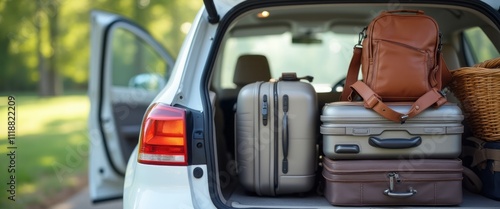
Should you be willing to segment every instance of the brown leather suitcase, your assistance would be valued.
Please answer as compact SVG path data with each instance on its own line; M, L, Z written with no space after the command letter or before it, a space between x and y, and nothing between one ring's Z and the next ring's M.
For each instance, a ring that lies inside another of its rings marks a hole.
M403 206L434 205L457 205L462 203L462 162L458 159L431 159L409 160L331 160L324 157L323 164L323 176L326 182L324 195L329 202L334 205L353 206L376 205L399 205Z

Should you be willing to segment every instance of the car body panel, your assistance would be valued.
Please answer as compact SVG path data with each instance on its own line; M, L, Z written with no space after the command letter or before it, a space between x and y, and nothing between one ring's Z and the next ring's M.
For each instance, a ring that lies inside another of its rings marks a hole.
M168 203L168 208L215 208L211 200L208 188L207 165L200 165L184 167L174 166L154 166L141 164L137 162L137 149L135 149L130 158L125 177L124 196L124 208L163 208ZM215 33L216 27L209 25L199 23L204 19L200 18L207 15L204 10L200 10L192 24L192 26L181 48L169 81L159 95L152 103L157 103L157 102L187 106L194 110L204 110L201 101L200 83L208 52L211 46L211 42L202 40L211 38L211 34ZM163 177L165 173L172 173L171 179L162 179L165 181L150 181L147 179L155 179L150 173L161 173ZM179 182L186 183L171 190L166 187L160 192L155 191L159 185L175 185ZM191 174L195 168L202 169L204 174L202 178L198 179L194 178ZM177 194L182 190L187 191L184 195L190 194L185 196ZM195 42L202 42L206 44L194 45ZM144 199L152 201L151 203L144 203ZM160 195L159 198L150 198L151 196ZM142 169L149 170L148 172L143 172ZM171 205L172 201L178 205ZM170 181L177 182L173 184L169 183ZM186 71L191 73L186 75ZM137 206L137 202L142 202L138 205ZM184 83L190 85L182 85Z
M148 208L152 209L159 208L215 208L211 201L210 196L208 192L207 175L203 175L203 177L198 179L193 177L191 174L195 168L202 169L206 174L206 166L160 166L148 165L137 163L137 155L132 155L127 168L126 178L124 186L124 209L135 209Z

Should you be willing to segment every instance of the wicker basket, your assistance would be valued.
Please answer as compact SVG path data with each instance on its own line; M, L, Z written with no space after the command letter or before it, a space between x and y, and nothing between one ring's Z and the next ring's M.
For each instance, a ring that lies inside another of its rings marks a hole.
M474 135L479 138L489 141L500 141L500 56L499 58L491 59L473 66L461 68L452 72L453 80L450 86L451 90L459 100L461 103L466 121Z

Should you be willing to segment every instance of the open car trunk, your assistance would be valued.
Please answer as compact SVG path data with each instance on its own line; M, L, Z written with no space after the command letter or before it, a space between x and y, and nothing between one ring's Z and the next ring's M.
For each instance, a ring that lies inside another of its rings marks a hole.
M221 43L213 66L211 86L213 103L215 137L218 179L214 181L219 192L216 196L229 207L242 208L246 207L281 208L334 208L323 195L321 158L322 136L319 131L321 109L325 103L338 101L352 53L352 48L357 42L359 33L380 11L400 9L422 10L438 22L442 36L444 57L450 70L471 65L499 55L500 42L499 13L481 2L450 1L436 1L424 3L407 3L403 2L395 4L381 3L338 3L334 1L330 4L313 2L306 5L298 5L305 2L291 2L269 3L242 3L223 19L221 23L227 30L221 30L217 40ZM270 79L278 79L282 72L296 72L299 77L309 75L316 78L312 83L317 93L318 109L316 135L315 140L318 145L316 180L314 187L309 192L271 197L258 195L253 192L246 191L240 183L235 156L237 155L235 145L235 109L239 91L243 86L258 81L266 81ZM500 202L475 194L463 189L463 203L457 207L466 208L489 207L500 207ZM262 64L248 63L244 68L237 63L238 57L247 54L265 55L267 63ZM259 68L267 66L271 77L267 78L259 74L266 73ZM449 102L460 103L453 95L449 94ZM247 80L243 82L237 76L243 72ZM471 134L466 125L465 137ZM481 43L481 50L477 50L476 43Z

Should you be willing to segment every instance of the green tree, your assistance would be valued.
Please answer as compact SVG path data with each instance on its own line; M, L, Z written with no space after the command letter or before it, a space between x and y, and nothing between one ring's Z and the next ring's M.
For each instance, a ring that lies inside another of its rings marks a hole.
M57 59L58 26L59 8L59 2L56 0L37 0L36 4L37 6L37 10L35 15L37 32L37 49L39 80L38 84L39 84L38 92L40 96L54 96L62 94L62 85L56 64Z
M9 91L36 91L42 96L57 95L68 89L77 89L84 90L88 84L90 17L89 12L93 9L104 10L122 15L137 23L146 29L176 57L186 34L181 32L181 26L192 21L203 1L163 0L123 0L119 1L93 0L72 1L68 0L38 0L34 2L29 0L0 0L0 62L0 68L2 72L0 79L0 92Z
M0 76L0 90L5 91L34 90L36 87L36 75L34 75L32 69L36 68L36 53L34 53L36 38L36 30L33 23L32 14L34 14L35 6L26 1L5 1L0 1L0 26L3 30L0 30L0 68L2 71L2 76Z

